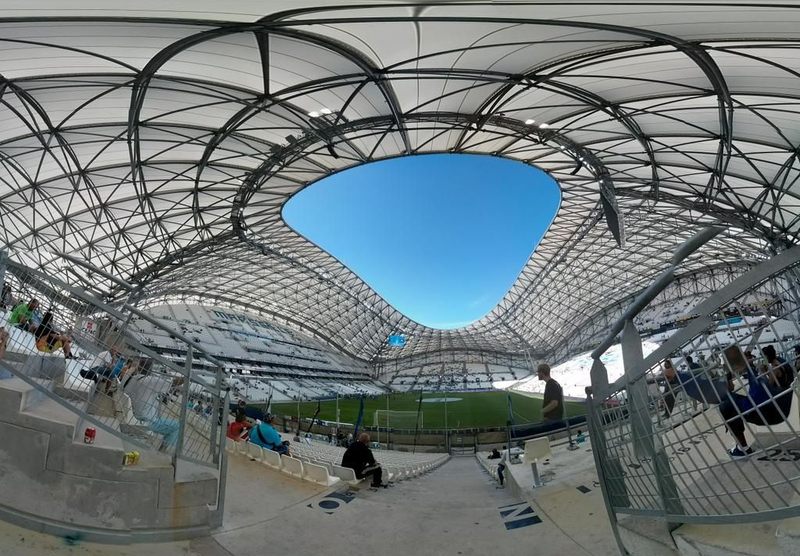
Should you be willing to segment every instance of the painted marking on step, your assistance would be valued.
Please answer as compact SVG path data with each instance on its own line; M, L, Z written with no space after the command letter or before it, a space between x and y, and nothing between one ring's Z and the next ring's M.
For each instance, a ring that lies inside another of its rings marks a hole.
M531 505L526 502L518 503L499 507L501 517L507 530L512 530L536 524L543 521L538 517Z
M355 496L350 494L334 492L334 493L329 494L317 501L308 504L307 507L312 508L316 507L330 515L355 499Z

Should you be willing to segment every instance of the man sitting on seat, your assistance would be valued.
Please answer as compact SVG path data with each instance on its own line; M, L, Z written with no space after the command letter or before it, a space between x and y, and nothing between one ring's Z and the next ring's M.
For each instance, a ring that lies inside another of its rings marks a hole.
M71 352L71 341L70 337L58 331L53 325L53 317L52 312L48 310L44 315L39 325L34 332L37 350L46 353L51 353L61 348L65 359L71 359L74 357Z
M345 452L340 466L353 469L357 479L363 479L370 475L372 476L372 481L371 486L376 488L382 486L388 486L382 483L382 470L380 466L376 461L369 447L370 437L366 432L360 433L356 442L351 443Z
M38 309L39 303L37 299L33 298L27 303L20 302L13 308L8 321L10 326L11 325L34 334L38 326L35 322L34 315L36 310Z
M283 443L281 436L273 427L274 418L271 414L267 414L264 421L256 425L250 430L249 441L262 447L284 455L289 455L288 444Z

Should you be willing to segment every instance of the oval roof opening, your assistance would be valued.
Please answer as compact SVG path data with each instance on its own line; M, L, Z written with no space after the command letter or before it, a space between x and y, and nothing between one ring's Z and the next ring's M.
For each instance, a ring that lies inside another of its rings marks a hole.
M455 154L434 154L394 158L362 165L329 176L303 189L285 204L282 217L294 230L342 262L399 311L411 319L432 328L447 329L465 327L490 312L508 292L557 213L561 198L559 185L543 171L517 161L491 156Z

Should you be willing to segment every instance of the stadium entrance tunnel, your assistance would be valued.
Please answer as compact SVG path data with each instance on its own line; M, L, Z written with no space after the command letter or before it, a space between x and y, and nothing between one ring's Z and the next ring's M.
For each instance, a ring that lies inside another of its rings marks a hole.
M431 328L450 329L464 327L489 313L506 295L554 219L561 203L561 187L545 172L518 161L493 156L460 154L432 154L392 158L353 167L319 180L299 192L284 205L283 219L298 233L339 260L395 308L413 320Z

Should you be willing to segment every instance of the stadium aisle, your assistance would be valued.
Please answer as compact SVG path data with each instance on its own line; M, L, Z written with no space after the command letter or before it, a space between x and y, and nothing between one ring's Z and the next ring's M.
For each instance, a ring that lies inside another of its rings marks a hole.
M216 535L215 540L232 554L239 556L263 556L265 547L277 553L342 555L359 554L409 555L501 555L530 554L533 546L539 556L589 553L564 534L544 517L540 518L536 508L503 490L496 489L495 484L472 457L459 457L454 459L427 476L378 491L360 490L351 500L321 496L306 504L296 506L277 516L252 525Z
M0 555L37 556L45 553L88 556L114 555L127 556L146 554L153 556L262 556L266 553L287 553L305 556L327 555L382 554L387 556L430 555L497 556L531 554L534 548L537 556L608 554L608 543L594 544L578 543L562 531L571 529L564 523L554 524L548 515L558 515L557 519L572 522L577 513L567 508L562 511L545 502L548 513L504 490L496 489L496 484L473 457L457 457L428 475L377 491L362 488L351 497L289 478L243 458L232 458L228 482L228 499L224 529L211 537L185 542L124 546L101 545L40 534L0 522ZM579 500L565 500L563 493L557 497L574 509ZM580 523L569 523L573 530Z

